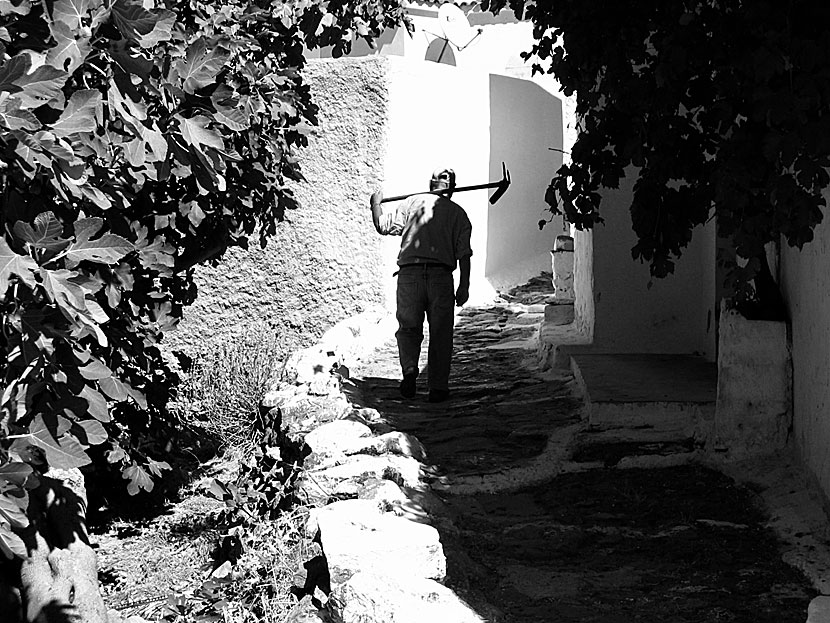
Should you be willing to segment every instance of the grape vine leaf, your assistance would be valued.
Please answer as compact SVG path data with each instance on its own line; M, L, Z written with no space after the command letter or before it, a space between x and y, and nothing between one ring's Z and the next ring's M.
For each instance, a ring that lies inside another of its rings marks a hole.
M112 376L112 372L109 367L100 361L93 358L87 365L79 368L79 372L86 380L98 380L110 377Z
M6 493L0 492L0 524L6 523L16 528L23 528L29 525L29 521L24 512L26 502L25 498L17 498Z
M60 137L67 137L80 132L93 132L97 126L95 115L101 105L101 95L99 91L92 89L75 91L58 119L51 127L54 134Z
M32 422L26 438L34 445L42 449L50 466L60 469L72 469L88 465L91 461L78 440L71 435L61 434L56 437L49 429L42 415L36 415Z
M213 46L209 48L204 37L197 40L188 47L185 59L177 62L174 66L184 91L191 94L197 90L214 83L217 75L223 68L229 56L229 52L221 47Z
M10 529L6 524L0 523L0 549L6 558L10 560L16 557L23 559L27 557L28 553L25 544L21 538Z
M23 129L31 131L38 130L42 125L32 111L21 107L21 103L19 99L15 98L8 98L0 102L0 123L7 128L11 130L19 130Z
M14 226L13 231L19 238L37 249L45 249L51 251L60 251L70 244L71 240L62 238L63 230L62 223L55 216L53 212L49 211L40 214L35 218L34 227L23 221L17 221Z
M106 399L101 393L87 386L80 391L80 397L86 400L88 404L88 412L97 420L101 422L108 422L111 420Z
M5 16L11 14L15 14L25 16L31 11L31 0L24 0L17 2L9 0L0 0L0 15Z
M35 286L34 272L38 267L35 261L30 256L17 254L9 247L4 238L0 237L0 296L2 296L7 290L11 276L15 275L32 288Z
M23 486L28 479L33 476L34 472L33 468L28 464L18 461L10 461L0 467L0 481L5 481L19 487Z
M81 26L83 21L87 16L90 8L91 0L55 0L52 10L52 19L57 22L72 30L76 30ZM100 0L94 4L100 4Z
M129 481L127 488L129 495L135 495L142 489L148 492L152 491L154 487L153 480L141 466L133 461L132 465L124 469L122 473L122 478Z
M18 54L10 59L0 67L0 92L4 91L13 93L21 91L23 88L15 84L15 81L23 77L28 71L31 66L31 60L29 56L24 54Z
M68 261L68 266L85 260L110 265L117 263L129 253L135 250L134 245L124 238L116 234L107 233L94 240L84 239L76 240L64 253Z
M56 45L48 49L46 56L46 63L52 66L63 70L70 74L74 73L82 64L92 49L89 37L76 38L76 32L64 23L56 21L51 28L52 35L56 41Z
M13 81L14 85L21 88L20 92L14 94L14 97L19 98L24 107L34 109L51 101L62 93L62 89L69 75L66 71L45 64L38 67L31 73L24 74Z
M154 13L145 9L141 4L128 0L117 0L112 8L112 16L117 27L125 38L138 42L141 47L151 47L159 42L169 39L175 15L168 11L162 11ZM156 27L161 23L160 28Z
M98 445L107 441L108 437L108 433L102 424L96 420L85 420L78 423L79 426L84 429L88 445Z

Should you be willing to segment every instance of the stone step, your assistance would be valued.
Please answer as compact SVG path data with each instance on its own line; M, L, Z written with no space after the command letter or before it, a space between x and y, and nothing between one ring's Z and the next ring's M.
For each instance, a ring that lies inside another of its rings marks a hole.
M695 438L649 428L619 429L605 430L589 429L575 436L570 461L577 464L600 465L604 467L612 467L622 464L637 463L644 459L685 455L691 458L696 450Z
M714 419L717 388L717 365L700 357L688 355L636 354L576 354L571 356L572 371L585 397L585 414L589 428L602 430L619 429L655 431L672 435L677 439L692 437Z
M545 305L544 318L546 324L557 326L570 325L574 320L574 305L572 301L570 302L557 302Z

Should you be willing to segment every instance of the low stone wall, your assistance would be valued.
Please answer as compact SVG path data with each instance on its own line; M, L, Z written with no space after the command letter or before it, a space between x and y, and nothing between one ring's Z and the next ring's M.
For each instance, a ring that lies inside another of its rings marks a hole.
M717 400L712 443L715 450L734 460L784 449L789 439L792 425L792 364L787 321L748 320L724 304L721 309L719 331Z
M376 410L354 407L349 397L348 370L354 360L371 351L380 336L389 336L390 316L364 314L334 326L315 346L292 353L286 362L279 384L266 395L262 404L292 444L304 443L311 452L305 459L297 493L300 499L313 508L307 530L320 543L321 554L306 562L298 572L304 579L303 596L287 618L287 623L337 621L343 623L414 623L424 621L451 621L455 623L480 623L484 620L443 584L446 578L446 559L437 529L431 525L432 513L442 505L422 477L426 451L415 437L391 429Z

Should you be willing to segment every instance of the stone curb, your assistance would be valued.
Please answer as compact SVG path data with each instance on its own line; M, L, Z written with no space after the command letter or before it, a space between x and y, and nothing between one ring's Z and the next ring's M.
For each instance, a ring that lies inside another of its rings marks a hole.
M287 616L286 623L412 623L425 620L459 623L481 623L483 619L446 586L446 557L430 511L442 504L423 478L427 451L416 437L391 429L376 410L354 408L341 388L352 366L395 332L393 315L369 312L345 320L328 331L315 346L292 353L285 362L279 383L268 392L262 402L290 442L303 444L309 452L297 485L297 495L311 510L306 532L320 544L325 568L315 588L308 575L315 562L307 561L297 575L305 577L306 593Z
M394 333L394 317L368 313L347 320L331 329L317 345L294 354L287 360L281 383L265 396L262 407L281 410L281 422L288 437L305 444L310 450L298 491L313 509L306 530L321 543L327 588L304 596L287 617L286 623L413 623L428 620L450 623L480 623L484 620L445 585L446 558L433 523L439 518L431 512L442 504L423 477L428 453L415 437L391 429L376 410L355 408L341 388L353 364ZM562 457L544 455L539 463L501 478L524 483L548 477L552 464L561 468ZM809 607L807 623L830 623L830 599L823 584ZM487 490L480 482L460 482L453 489Z

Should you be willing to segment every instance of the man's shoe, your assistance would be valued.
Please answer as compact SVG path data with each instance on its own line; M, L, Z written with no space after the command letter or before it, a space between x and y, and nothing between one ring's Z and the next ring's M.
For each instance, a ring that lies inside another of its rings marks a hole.
M429 392L428 401L431 403L437 403L446 401L450 396L449 390L445 389L431 389Z
M404 375L399 387L400 394L405 398L413 398L416 394L416 386L417 372L409 372Z

